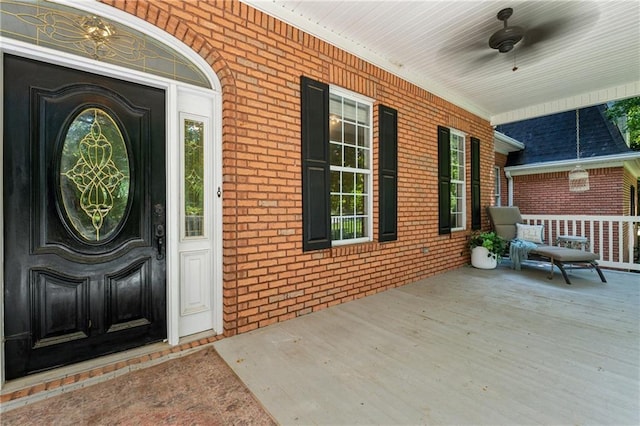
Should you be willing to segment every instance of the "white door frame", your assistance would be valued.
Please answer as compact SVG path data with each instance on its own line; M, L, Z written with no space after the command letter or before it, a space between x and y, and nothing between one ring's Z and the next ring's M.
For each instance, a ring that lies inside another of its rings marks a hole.
M180 89L196 90L213 103L211 120L212 132L211 154L204 166L212 171L212 186L217 192L222 190L222 102L220 81L206 61L186 45L172 36L147 22L115 8L96 2L74 2L63 0L53 0L71 7L99 15L142 32L185 56L205 74L214 89L207 89L133 70L0 36L0 60L3 53L12 54L106 76L164 89L166 93L166 120L167 138L166 142L167 174L166 214L167 226L167 340L170 345L178 345L180 308L179 293L180 277L179 254L182 178L180 171L180 138L178 102ZM212 305L214 311L211 330L218 335L223 332L222 302L222 199L212 192L213 202L209 216L212 227L211 237ZM0 239L0 342L4 341L4 239ZM0 389L4 383L4 344L0 349ZM4 142L3 137L2 105L0 105L0 156L2 156ZM3 232L3 197L0 198L0 232ZM0 161L0 187L4 178L3 161ZM0 62L0 81L3 81L2 60ZM0 84L0 96L3 97L2 88Z

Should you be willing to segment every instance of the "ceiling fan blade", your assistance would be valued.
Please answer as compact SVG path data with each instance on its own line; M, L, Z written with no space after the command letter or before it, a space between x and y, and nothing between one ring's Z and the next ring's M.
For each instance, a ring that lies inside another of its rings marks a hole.
M582 13L555 19L533 27L526 29L522 44L523 48L530 48L547 41L563 39L562 42L569 43L582 37L593 27L599 16L599 12L594 10Z

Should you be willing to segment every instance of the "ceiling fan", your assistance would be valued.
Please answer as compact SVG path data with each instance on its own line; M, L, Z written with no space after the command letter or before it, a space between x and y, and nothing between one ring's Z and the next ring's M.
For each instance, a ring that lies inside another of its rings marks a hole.
M452 37L439 51L445 60L452 61L458 67L456 71L461 76L477 73L480 68L486 66L485 70L490 70L493 63L500 66L511 62L514 71L518 69L515 58L527 66L544 59L548 59L565 52L577 41L588 33L595 26L600 14L598 2L581 0L552 2L531 0L518 2L516 8L502 8L495 16L502 24L500 29L496 28L496 23L492 20L483 24L477 24L479 31L465 33L460 37ZM509 24L512 18L517 25ZM478 15L484 15L484 10Z
M535 50L546 42L562 37L571 37L575 39L590 28L592 23L597 20L598 14L596 10L583 9L582 13L571 16L558 17L545 23L535 26L526 29L520 26L510 26L507 21L514 13L513 8L504 8L497 13L497 19L503 22L503 27L492 34L488 43L490 48L496 50L501 53L507 53L512 51L516 45L520 43L517 50L519 53L528 50ZM515 65L515 50L514 53L514 63L513 72L519 68Z

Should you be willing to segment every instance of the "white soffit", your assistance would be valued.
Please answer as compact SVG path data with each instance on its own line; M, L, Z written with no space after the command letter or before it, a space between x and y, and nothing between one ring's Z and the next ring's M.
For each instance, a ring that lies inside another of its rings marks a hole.
M245 3L360 57L490 121L495 125L554 113L640 95L640 2L623 0L611 1L543 1L531 0L447 1L263 0L241 0ZM530 29L546 26L554 35L518 56L518 46L514 49L518 71L511 71L514 64L513 52L501 54L488 47L488 38L503 25L495 16L504 7L513 7L514 13L507 23Z

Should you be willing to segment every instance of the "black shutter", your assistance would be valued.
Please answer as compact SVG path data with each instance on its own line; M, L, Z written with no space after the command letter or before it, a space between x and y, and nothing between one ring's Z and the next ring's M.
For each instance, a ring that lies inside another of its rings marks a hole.
M303 226L303 250L307 251L327 248L331 247L330 206L330 173L329 150L329 85L301 76L301 96L302 192Z
M439 201L438 208L439 213L438 224L439 234L451 234L451 211L450 213L451 202L450 198L451 194L450 188L451 184L450 179L451 174L450 153L450 131L447 127L438 126L438 197Z
M381 105L379 107L379 237L379 241L390 241L397 240L397 110Z
M481 229L481 197L480 174L480 140L471 136L471 193L472 225L472 229L475 230Z

